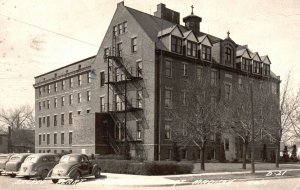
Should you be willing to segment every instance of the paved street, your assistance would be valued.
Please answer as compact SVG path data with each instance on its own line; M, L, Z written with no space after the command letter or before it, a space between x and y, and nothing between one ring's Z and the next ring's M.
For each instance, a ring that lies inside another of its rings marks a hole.
M168 190L169 189L175 190L176 189L194 190L198 189L215 190L221 189L228 190L241 190L242 187L245 190L251 189L276 190L288 189L291 190L300 190L300 178L291 178L279 179L267 180L245 181L237 181L233 182L222 180L217 181L215 180L202 180L201 177L192 184L188 185L182 185L180 181L175 181L169 180L159 176L130 176L125 179L118 178L118 175L112 175L109 179L104 176L98 180L91 178L77 184L52 184L51 180L25 180L18 178L12 178L5 176L0 176L0 190L53 190L51 189L60 190L69 190L104 189L112 190L121 188L126 190L129 189L143 190L154 189ZM166 185L160 186L147 186L151 180L162 180L161 183ZM133 181L134 186L130 185L130 181ZM126 180L126 184L124 181L121 180ZM64 181L59 181L61 183ZM147 185L145 186L143 184Z

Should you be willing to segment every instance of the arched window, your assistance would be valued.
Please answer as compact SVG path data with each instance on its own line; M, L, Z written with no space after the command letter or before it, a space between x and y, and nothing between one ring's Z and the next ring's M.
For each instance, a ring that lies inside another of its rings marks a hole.
M225 50L225 63L227 64L231 64L232 62L232 49L228 47L226 47Z

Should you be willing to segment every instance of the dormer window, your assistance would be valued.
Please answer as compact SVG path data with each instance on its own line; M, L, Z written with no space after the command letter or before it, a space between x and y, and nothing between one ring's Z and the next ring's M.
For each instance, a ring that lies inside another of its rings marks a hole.
M177 53L182 54L182 39L180 37L172 36L171 39L171 51Z
M197 57L197 44L196 42L188 41L187 42L187 54L188 56Z
M209 61L211 61L211 47L204 45L202 45L202 60Z
M241 69L244 71L249 71L250 66L251 62L251 60L250 59L242 58L242 62Z
M270 65L264 64L264 74L265 76L269 76L270 74Z
M227 47L225 49L225 63L227 64L231 64L232 62L232 52L231 48Z
M261 63L257 61L253 61L253 73L260 74Z

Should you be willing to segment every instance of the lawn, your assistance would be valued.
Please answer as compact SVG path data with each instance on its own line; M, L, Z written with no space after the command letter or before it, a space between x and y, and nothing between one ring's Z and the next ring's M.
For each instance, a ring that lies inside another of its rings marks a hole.
M242 163L205 163L205 169L206 169L205 173L218 172L226 172L245 171L251 171L251 165L249 162L247 165L246 170L242 169ZM276 168L274 163L268 163L258 162L256 163L255 164L255 168L257 171L260 170L275 170L294 169L300 169L300 164L295 163L285 164L281 164L280 163L279 168ZM198 173L202 173L204 172L200 170L200 163L195 163L193 173L197 174Z

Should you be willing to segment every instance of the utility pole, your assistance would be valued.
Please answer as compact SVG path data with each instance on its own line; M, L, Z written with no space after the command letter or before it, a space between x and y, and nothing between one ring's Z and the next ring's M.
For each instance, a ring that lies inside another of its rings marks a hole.
M250 85L251 101L251 139L252 137L251 146L251 173L253 173L254 175L255 171L254 154L254 118L253 101L253 83L251 80Z

